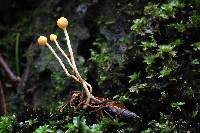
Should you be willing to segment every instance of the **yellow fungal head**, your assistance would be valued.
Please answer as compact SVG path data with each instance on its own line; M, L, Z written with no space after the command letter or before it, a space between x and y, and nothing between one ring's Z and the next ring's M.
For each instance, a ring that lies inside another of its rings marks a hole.
M57 22L57 26L62 29L63 29L63 30L67 28L68 24L68 20L64 17L62 17L58 19Z
M47 38L44 36L40 36L38 39L38 41L39 45L44 46L47 44Z
M50 35L50 40L54 42L57 40L57 35L53 34Z

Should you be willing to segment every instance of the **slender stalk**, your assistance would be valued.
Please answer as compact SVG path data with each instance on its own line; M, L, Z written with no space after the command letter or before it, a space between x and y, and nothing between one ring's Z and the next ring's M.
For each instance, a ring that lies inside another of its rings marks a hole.
M59 45L59 44L55 39L55 43L58 48L63 55L67 60L69 64L72 69L74 68L69 58L68 57Z
M87 84L86 86L85 82L82 82L83 87L85 90L87 97L87 98L84 108L86 108L89 103L92 96L93 96L88 89Z
M67 41L67 44L70 56L71 62L74 68L74 70L76 74L77 78L79 78L79 79L84 81L87 87L88 86L90 90L90 93L92 93L92 89L91 85L84 80L82 78L79 72L78 71L74 58L73 51L72 50L70 41L68 33L66 29L64 29L64 33Z
M47 43L46 44L47 46L54 55L59 62L62 67L64 71L67 76L73 78L77 81L80 81L73 75L69 74L69 73L64 64L60 58L56 53L52 47Z
M16 70L18 77L20 75L20 71L19 62L19 41L20 33L18 33L16 34L16 38L15 51L15 58Z
M63 69L66 75L73 78L77 81L81 83L82 84L84 89L86 93L87 98L86 103L86 108L88 104L89 104L90 100L93 96L89 90L90 88L91 86L86 83L86 81L82 79L76 67L74 66L75 62L73 63L72 63L72 67L77 74L76 76L69 74L69 73L64 64L60 58L56 53L54 49L47 43L46 44L46 45L54 55L59 62ZM56 46L62 50L59 50L64 52L59 46L59 45ZM71 50L71 51L73 55L72 48ZM72 58L73 60L72 62L74 61L74 58ZM88 90L88 85L89 87L89 88ZM71 47L70 44L69 46Z
M67 42L67 44L70 56L71 62L74 67L75 72L78 77L82 79L77 69L76 64L74 58L73 51L72 50L70 41L68 33L66 29L65 28L64 32Z

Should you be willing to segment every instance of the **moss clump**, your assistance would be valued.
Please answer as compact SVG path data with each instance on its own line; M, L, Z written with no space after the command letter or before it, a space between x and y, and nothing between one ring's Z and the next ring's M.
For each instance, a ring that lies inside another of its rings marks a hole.
M10 115L8 116L6 116L0 117L0 133L11 133L13 130L13 126L16 120L16 119L15 115L11 115L13 116Z

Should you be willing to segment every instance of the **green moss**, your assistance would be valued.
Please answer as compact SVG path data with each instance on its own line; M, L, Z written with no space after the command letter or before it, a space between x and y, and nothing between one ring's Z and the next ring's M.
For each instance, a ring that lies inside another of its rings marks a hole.
M13 127L15 122L15 118L16 119L14 115L10 116L12 115L10 115L6 116L0 117L0 133L11 133L13 131Z
M56 131L54 130L48 125L43 125L45 126L41 126L34 131L34 133L54 133Z

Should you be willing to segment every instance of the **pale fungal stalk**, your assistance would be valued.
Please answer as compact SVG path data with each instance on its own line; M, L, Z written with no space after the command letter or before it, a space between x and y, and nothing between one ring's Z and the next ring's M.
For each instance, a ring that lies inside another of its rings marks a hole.
M62 49L57 41L57 36L55 34L51 34L50 36L50 40L54 42L55 42L55 43L57 47L65 58L66 58L71 68L73 69L73 66L70 60L66 54L65 53L63 49Z
M90 103L91 98L93 101L101 103L99 102L101 102L92 95L92 86L82 78L77 68L74 57L70 41L69 36L67 30L68 22L66 18L62 17L57 21L57 26L63 30L67 41L67 46L69 51L70 57L70 58L67 56L63 49L62 49L57 41L57 36L55 34L51 34L50 36L50 40L54 42L59 50L62 54L67 60L70 66L73 70L75 74L75 75L69 73L63 62L60 58L56 53L54 49L48 44L47 39L45 36L40 36L38 39L38 41L39 45L46 46L47 46L59 62L64 71L67 76L72 78L81 84L82 84L83 87L87 98L84 104L86 104L82 107L86 108Z
M64 64L60 58L56 53L52 47L48 44L47 39L45 36L40 36L38 39L38 41L39 45L43 46L47 46L56 58L59 62L64 71L67 76L72 78L76 80L77 81L79 80L73 75L69 74L69 73Z
M87 97L87 99L84 107L86 108L89 103L91 98L96 101L100 101L96 99L95 99L93 95L92 94L92 86L83 79L78 71L74 58L73 52L72 50L70 41L68 33L66 29L67 28L63 28L64 33L67 41L67 44L70 56L71 61L73 66L74 66L74 70L77 77L80 81L83 86L83 87L85 90ZM90 91L87 90L89 89Z
M90 84L88 83L83 79L78 71L74 58L73 52L72 50L70 41L68 33L66 29L66 28L63 29L67 42L67 44L70 56L71 61L73 66L74 66L74 70L77 77L80 81L80 82L85 90L87 97L87 99L84 107L86 108L89 103L91 98L94 98L92 94L91 95L92 91L92 88Z
M66 75L70 77L71 77L71 76L65 66L61 59L59 57L50 45L47 43L46 45L54 55L59 62L65 72Z
M67 60L71 68L73 69L73 66L69 58L68 57L59 45L57 41L55 41L55 43L56 45L63 55Z
M82 79L89 88L91 93L92 93L92 88L90 84L88 83L83 79L82 78L79 72L78 71L74 58L73 51L72 50L70 41L68 33L66 29L67 28L63 29L64 31L65 36L67 41L67 44L70 56L71 61L73 66L74 66L74 70L78 78L79 77L81 81Z
M71 77L77 81L79 80L73 75L69 74L69 73L61 59L59 57L50 45L47 43L46 45L54 55L59 62L65 73L68 77Z
M88 83L83 79L82 78L79 72L78 71L74 58L73 52L72 50L70 41L68 33L66 27L67 29L68 24L68 20L66 18L62 17L61 18L57 20L57 26L63 30L67 41L67 44L70 56L71 62L74 68L74 73L75 71L76 76L80 81L80 82L83 86L85 90L86 94L88 98L89 99L93 96L91 94L92 92L92 88L90 84ZM88 86L90 90L90 95L88 92L87 94ZM90 101L90 100L86 100L89 101ZM88 103L87 101L86 103ZM84 85L85 84L87 85Z

